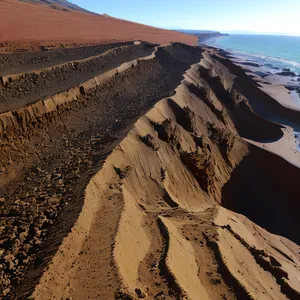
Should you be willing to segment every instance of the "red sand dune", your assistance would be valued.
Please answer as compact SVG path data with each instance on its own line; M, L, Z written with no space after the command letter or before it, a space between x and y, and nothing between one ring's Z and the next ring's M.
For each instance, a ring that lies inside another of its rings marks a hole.
M80 12L66 12L49 8L41 5L25 3L17 0L0 0L0 26L1 30L0 37L0 42L19 43L37 43L53 41L71 43L69 42L80 43L109 42L117 40L143 40L155 43L164 44L172 41L176 41L188 44L195 44L198 38L172 31L160 29L148 26L101 15L93 15Z

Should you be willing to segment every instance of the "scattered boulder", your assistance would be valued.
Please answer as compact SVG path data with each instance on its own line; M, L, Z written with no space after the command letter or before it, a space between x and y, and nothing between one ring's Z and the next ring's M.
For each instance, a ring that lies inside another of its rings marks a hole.
M140 139L145 145L149 147L153 150L156 151L159 147L158 143L156 142L154 137L152 135L148 134L146 136L140 137Z
M140 290L142 289L136 288L135 291L139 299L140 298L146 298L146 295Z
M116 173L119 177L120 179L124 179L130 172L131 171L131 167L129 166L127 166L123 168L115 167L114 168L114 169Z

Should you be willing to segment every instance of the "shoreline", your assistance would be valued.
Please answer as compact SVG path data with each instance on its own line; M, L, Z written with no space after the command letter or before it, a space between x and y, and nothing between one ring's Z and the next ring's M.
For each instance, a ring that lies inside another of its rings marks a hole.
M283 75L292 71L287 68L280 68L270 64L266 64L262 65L244 57L238 57L235 52L216 47L210 46L206 44L206 47L217 49L220 54L230 60L236 65L243 69L248 76L257 83L258 87L282 106L293 111L300 111L300 73L295 76ZM300 134L298 129L290 126L284 125L283 132L283 137L278 141L271 143L262 143L244 139L249 143L259 147L277 155L280 156L295 166L300 168ZM278 124L282 125L279 121Z
M296 75L300 76L300 61L295 58L283 57L277 54L272 54L265 52L263 52L256 50L251 51L242 49L243 48L237 49L225 45L221 45L215 42L219 39L225 36L216 36L206 39L205 45L226 51L232 57L230 58L235 58L247 63L255 65L259 65L261 67L265 67L273 73L277 73L286 68L290 69L291 71L296 73Z
M218 49L218 51L221 51L222 55L231 60L235 64L239 66L246 71L247 75L255 79L261 86L263 90L277 101L284 106L294 110L300 110L300 72L296 72L292 69L285 66L279 67L274 64L268 63L262 63L253 59L256 55L253 55L249 52L246 56L244 52L243 54L239 55L238 51L233 50L229 50L203 43L207 47ZM272 93L272 92L268 86L270 85L276 89L277 89L276 93ZM284 98L289 97L289 101L280 101L280 98ZM269 59L274 59L270 57Z

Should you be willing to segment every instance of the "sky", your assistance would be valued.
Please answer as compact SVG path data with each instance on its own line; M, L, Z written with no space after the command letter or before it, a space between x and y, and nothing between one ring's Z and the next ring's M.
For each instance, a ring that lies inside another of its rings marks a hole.
M158 27L170 29L214 30L224 32L253 32L274 33L295 34L300 35L300 0L187 0L108 0L104 1L94 0L68 0L87 9L101 14L105 13L115 17Z

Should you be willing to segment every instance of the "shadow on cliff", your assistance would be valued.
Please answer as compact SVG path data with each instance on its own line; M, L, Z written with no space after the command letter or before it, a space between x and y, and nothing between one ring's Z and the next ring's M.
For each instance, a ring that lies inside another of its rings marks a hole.
M299 228L300 224L299 211L300 213L299 187L300 169L292 165L280 157L259 148L251 145L249 155L245 157L238 167L233 172L231 178L225 185L222 192L222 205L229 209L244 215L259 225L263 227L272 233L278 234L293 240L295 243L300 244Z
M264 143L277 141L282 138L283 134L281 125L272 122L257 114L252 108L247 97L246 98L244 89L240 88L239 84L235 83L234 84L231 90L225 89L220 76L211 76L211 70L200 66L199 70L202 78L208 83L209 87L217 97L225 106L233 121L237 129L240 136L251 140ZM207 96L204 93L201 88L197 87L197 90L193 89L192 92L202 99ZM258 88L253 85L245 88L250 94L253 92L257 93Z

